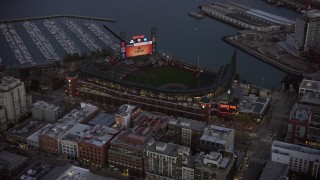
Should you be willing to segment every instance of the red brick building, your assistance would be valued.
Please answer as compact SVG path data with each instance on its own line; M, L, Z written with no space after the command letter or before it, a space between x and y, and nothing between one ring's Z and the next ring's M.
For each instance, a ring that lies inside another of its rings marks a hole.
M99 125L95 125L91 130L87 131L85 136L80 140L78 141L79 149L79 161L82 165L87 166L104 167L107 165L108 155L108 151L111 140L121 131L108 127Z

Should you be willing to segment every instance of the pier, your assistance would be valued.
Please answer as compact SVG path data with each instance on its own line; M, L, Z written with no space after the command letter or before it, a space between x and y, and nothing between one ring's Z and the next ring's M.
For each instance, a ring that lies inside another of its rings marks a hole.
M6 23L21 22L25 21L42 20L48 19L65 18L73 18L89 20L93 20L107 22L116 22L116 20L114 19L101 18L97 17L84 16L72 15L62 14L60 15L44 16L34 17L26 18L22 18L6 20L0 20L0 23Z

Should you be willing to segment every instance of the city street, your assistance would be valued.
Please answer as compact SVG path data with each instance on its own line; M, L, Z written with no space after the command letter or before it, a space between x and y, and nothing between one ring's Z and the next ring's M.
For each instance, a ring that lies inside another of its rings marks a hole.
M285 136L286 131L290 113L293 106L296 101L297 94L286 92L274 92L272 96L271 106L268 112L261 123L257 129L254 133L247 134L241 133L236 133L235 140L235 145L236 149L245 149L247 153L244 159L241 169L237 174L239 178L251 180L258 179L263 170L263 168L267 161L270 157L271 147L273 140L283 140Z

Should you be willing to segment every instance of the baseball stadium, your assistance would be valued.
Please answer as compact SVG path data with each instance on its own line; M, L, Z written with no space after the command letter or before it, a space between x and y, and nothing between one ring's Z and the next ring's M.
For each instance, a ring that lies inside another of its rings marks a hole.
M161 112L165 114L198 120L207 121L210 115L210 99L220 94L229 88L234 76L236 67L236 53L234 53L229 64L222 66L218 72L216 72L160 55L153 55L141 56L114 63L107 62L103 61L99 62L90 62L81 67L79 78L77 81L77 95L86 100L103 108L105 106L120 106L123 104L131 104L140 106L144 110Z

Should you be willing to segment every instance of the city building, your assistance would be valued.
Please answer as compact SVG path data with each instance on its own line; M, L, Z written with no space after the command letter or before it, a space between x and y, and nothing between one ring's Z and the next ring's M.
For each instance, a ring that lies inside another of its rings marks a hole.
M306 135L305 144L310 147L318 149L320 149L320 107L314 107L312 110L312 112L310 120L309 119Z
M49 172L52 167L48 164L43 162L37 162L21 176L20 177L19 179L22 180L36 180L40 179Z
M200 144L200 139L203 134L206 123L201 121L197 121L189 119L179 117L175 119L171 119L168 124L168 132L167 132L163 141L170 142L184 146L191 148L191 152L195 152L200 149L199 148Z
M78 141L86 134L86 132L90 130L91 128L91 126L83 124L76 124L70 129L60 137L58 139L58 143L59 147L60 155L65 158L77 160L79 155Z
M190 158L190 148L183 146L170 143L165 143L157 141L150 141L148 145L145 150L145 158L144 163L146 174L146 179L182 179L182 167L187 165Z
M60 107L50 104L47 103L43 101L38 101L32 105L32 115L33 119L45 121L52 123L56 122L60 117L61 112L60 111Z
M11 153L11 152L2 151L1 153L0 151L0 171L1 171L1 166L2 166L2 172L1 172L0 173L0 178L3 179L13 179L14 176L19 173L26 167L27 167L28 163L27 158L23 156Z
M309 121L310 121L312 112L312 108L310 106L296 103L293 107L289 117L288 125L287 134L285 141L288 142L296 144L304 144L307 137L307 133Z
M275 161L268 160L267 164L266 164L260 177L259 180L271 180L273 179L282 180L281 178L287 177L286 176L288 172L289 168L287 164L283 164L278 162L273 162ZM289 180L288 178L287 180Z
M315 107L320 107L320 95L319 93L309 92L304 92L302 96L299 103L302 104L303 104Z
M144 165L144 154L143 152L149 141L155 140L160 141L164 136L167 131L168 127L168 121L173 118L160 113L155 112L151 112L143 111L138 117L133 120L133 128L122 132L112 140L108 153L109 157L109 167L114 169L115 168L119 169L122 172L141 177L145 176Z
M76 74L76 73L71 71L66 73L66 81L65 92L66 96L73 97L77 95L77 90L76 90L78 83L78 74Z
M81 107L79 108L74 109L62 118L57 121L56 123L49 127L41 131L38 136L39 140L39 146L40 150L50 153L55 154L59 154L58 139L60 137L75 125L79 123L86 123L96 115L99 113L99 109L97 107L90 104L81 103Z
M318 81L303 79L303 80L300 85L299 90L299 94L303 95L304 93L309 92L316 93L320 94L320 82Z
M68 164L64 166L61 166L63 167L58 166L54 168L42 178L40 179L45 180L107 180L105 179L112 180L117 180L117 179L106 175L102 176L93 173L88 169Z
M27 120L13 129L7 133L7 140L15 144L20 148L24 149L28 149L28 137L43 127L45 124L44 122L31 120Z
M141 108L137 106L128 104L125 104L120 106L118 111L115 114L115 116L116 126L121 128L122 127L126 130L132 126L132 120L137 117L140 113L141 112Z
M290 170L295 172L304 173L316 179L319 177L320 173L319 163L320 161L320 150L318 150L310 148L292 144L278 141L274 141L272 145L271 152L271 159L272 161L277 162L288 165Z
M297 17L296 23L295 26L295 32L292 34L288 34L287 37L286 42L291 46L297 51L301 51L308 52L310 46L318 45L320 41L320 27L319 29L320 23L320 11L318 10L310 10L305 12L302 16Z
M38 151L39 149L39 133L53 126L53 124L47 124L32 134L28 137L27 136L26 142L27 140L28 149Z
M22 116L26 114L28 110L26 98L26 94L25 90L24 83L20 81L20 80L13 77L8 76L4 76L1 80L0 85L0 107L4 109L5 119L1 117L0 132L2 132L7 129L9 124L15 124ZM3 117L3 110L0 111L2 115Z
M195 162L195 174L194 179L197 180L220 179L218 180L233 180L234 178L235 173L236 169L236 161L234 157L233 153L227 153L227 152L223 154L216 152L211 152L208 154L201 152Z
M109 127L98 125L96 125L91 129L85 132L85 135L78 141L79 149L79 162L83 165L85 166L104 167L108 164L108 148L109 150L111 140L121 131Z
M200 150L209 153L212 151L222 151L220 150L226 151L233 152L234 148L234 139L235 131L234 129L226 128L214 125L210 125L204 129L204 132L200 139L200 147L199 145Z
M103 112L99 112L97 115L87 122L87 124L93 126L100 125L108 127L112 127L110 126L114 125L115 121L115 115L111 114L108 114Z
M250 95L242 97L237 107L237 111L243 113L248 113L255 114L260 116L265 114L269 108L270 106L270 98L264 97L258 97L252 94L250 94Z

